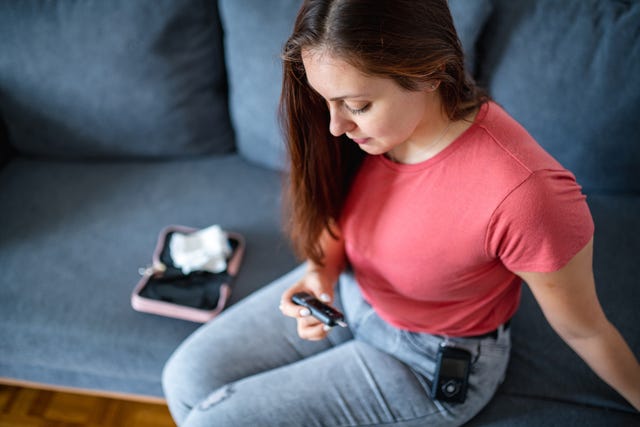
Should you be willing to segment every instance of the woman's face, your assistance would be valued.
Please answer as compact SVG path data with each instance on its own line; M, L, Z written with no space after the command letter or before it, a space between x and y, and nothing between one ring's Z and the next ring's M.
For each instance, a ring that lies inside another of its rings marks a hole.
M384 154L404 144L411 143L419 145L420 141L430 137L438 123L433 123L441 114L439 98L435 89L429 85L418 91L407 91L390 79L367 76L348 63L323 50L303 50L302 57L308 81L311 87L326 100L330 115L330 131L335 137L345 134L369 154Z

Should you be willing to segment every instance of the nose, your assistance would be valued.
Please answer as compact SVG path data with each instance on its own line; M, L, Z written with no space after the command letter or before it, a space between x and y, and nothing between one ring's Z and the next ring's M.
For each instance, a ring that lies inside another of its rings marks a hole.
M329 130L332 135L337 137L342 135L347 132L352 131L356 126L355 122L346 117L344 113L339 111L336 107L329 107L330 113L330 119Z

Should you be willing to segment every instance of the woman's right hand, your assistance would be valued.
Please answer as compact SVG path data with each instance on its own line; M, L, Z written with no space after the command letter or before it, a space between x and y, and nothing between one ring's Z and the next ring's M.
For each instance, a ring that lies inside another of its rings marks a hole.
M325 325L310 314L309 310L293 303L291 299L294 294L300 292L306 292L311 294L324 303L331 304L333 300L334 290L334 285L338 277L330 277L322 270L309 270L301 280L285 291L282 295L280 305L280 309L283 314L290 317L296 318L297 322L298 334L301 338L313 341L325 339L330 329Z

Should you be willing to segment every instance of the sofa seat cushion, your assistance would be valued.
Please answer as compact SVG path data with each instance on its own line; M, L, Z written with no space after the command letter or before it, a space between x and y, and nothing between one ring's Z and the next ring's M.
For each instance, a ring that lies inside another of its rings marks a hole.
M159 0L117 0L105 2L100 0L43 2L38 0L0 2L0 114L7 126L11 143L23 154L61 158L97 158L161 157L207 153L226 153L234 150L233 136L227 108L226 84L220 25L215 2Z
M597 407L617 411L633 412L631 406L591 370L559 337L549 326L529 289L525 286L520 307L512 322L513 349L506 379L500 392L511 395ZM608 318L619 330L635 354L640 354L640 335L638 331L640 316L637 303L640 299L640 288L638 284L637 267L640 251L640 197L608 196L591 195L587 199L595 222L594 249L594 272L598 297Z
M638 425L640 416L632 413L612 410L603 410L599 408L575 404L560 400L554 400L542 398L533 398L517 395L505 395L499 391L497 396L474 418L465 425L465 427L597 427L629 427Z
M241 233L247 240L247 250L231 295L231 304L295 266L296 262L280 229L280 176L276 173L251 166L236 154L188 161L77 164L73 162L48 162L16 158L0 171L0 302L0 377L82 388L161 397L161 370L167 358L182 340L198 326L194 323L137 312L130 307L130 295L139 278L137 268L149 265L159 231L168 224L181 224L200 228L213 224Z
M640 154L640 46L640 1L553 0L522 1L496 0L496 7L478 47L482 62L478 77L488 88L494 99L523 124L540 143L566 167L575 173L579 182L589 191L640 192L640 169L637 165Z

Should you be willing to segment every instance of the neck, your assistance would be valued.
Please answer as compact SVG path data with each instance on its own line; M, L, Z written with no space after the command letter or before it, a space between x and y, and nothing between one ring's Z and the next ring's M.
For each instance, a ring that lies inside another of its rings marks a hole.
M457 122L451 121L445 114L438 114L429 122L430 126L418 135L395 147L387 153L388 157L392 160L398 163L411 164L418 163L430 159L446 148L456 137L451 137Z
M422 162L434 157L445 149L467 130L472 126L479 111L479 107L464 118L457 121L450 121L445 114L435 115L438 119L433 121L429 134L424 133L422 138L413 138L400 145L395 147L386 154L392 161L405 164L413 164Z

